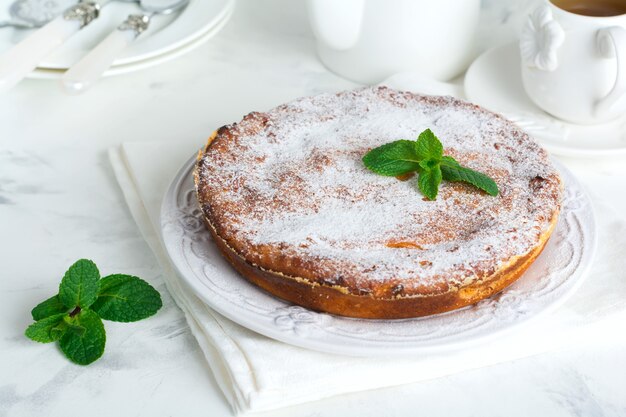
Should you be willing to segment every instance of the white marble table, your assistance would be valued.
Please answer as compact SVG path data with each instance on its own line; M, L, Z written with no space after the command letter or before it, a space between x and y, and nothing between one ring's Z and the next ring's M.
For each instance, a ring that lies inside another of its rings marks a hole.
M55 82L27 81L0 99L0 316L0 416L136 415L141 416L227 416L231 414L179 311L165 291L160 270L132 220L106 158L106 149L127 140L197 140L198 147L214 127L237 119L252 109L262 110L301 95L349 88L354 85L327 72L316 59L302 3L289 0L248 1L239 4L232 21L218 36L192 54L158 67L98 83L88 94L76 97L63 96ZM626 340L622 329L584 349L574 346L566 350L427 382L334 398L270 413L276 416L393 416L416 415L441 416L626 416ZM54 293L64 269L80 256L94 259L104 273L123 272L139 275L155 284L164 296L165 306L153 319L133 324L106 323L108 332L107 349L103 358L87 368L69 364L52 345L33 344L22 335L30 320L29 311L36 303ZM625 197L614 198L622 211L626 208ZM569 161L572 167L587 165Z

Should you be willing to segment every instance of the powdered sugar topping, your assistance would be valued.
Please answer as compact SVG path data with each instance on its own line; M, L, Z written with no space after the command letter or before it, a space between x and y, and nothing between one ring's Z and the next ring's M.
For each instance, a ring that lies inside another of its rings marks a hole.
M238 124L221 131L198 164L199 189L205 198L203 209L222 237L250 262L270 268L273 263L261 255L269 248L293 264L292 272L310 279L347 286L367 292L373 282L402 284L404 293L419 292L420 288L437 287L444 291L490 275L513 257L527 254L538 242L539 236L548 229L560 202L560 181L545 152L513 124L476 106L448 97L418 96L382 88L365 88L357 91L303 98L265 113L253 113ZM428 127L441 139L446 154L453 156L462 164L491 176L499 185L500 195L494 198L461 183L443 183L436 201L426 201L417 189L415 177L406 181L376 175L364 168L361 158L370 149L398 139L415 139Z

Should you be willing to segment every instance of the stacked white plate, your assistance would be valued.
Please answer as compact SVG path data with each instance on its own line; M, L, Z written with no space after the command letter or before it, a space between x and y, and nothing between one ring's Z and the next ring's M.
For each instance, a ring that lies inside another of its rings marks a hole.
M105 74L105 76L117 75L153 66L175 58L194 49L213 36L226 24L232 14L235 0L190 0L188 6L183 10L170 16L159 16L154 18L150 28L128 47ZM103 39L131 14L136 14L141 12L137 4L112 1L102 9L99 18L74 36L65 44L48 57L28 76L32 78L59 78L66 69L76 62ZM7 50L29 34L30 30L3 28L0 31L0 53Z

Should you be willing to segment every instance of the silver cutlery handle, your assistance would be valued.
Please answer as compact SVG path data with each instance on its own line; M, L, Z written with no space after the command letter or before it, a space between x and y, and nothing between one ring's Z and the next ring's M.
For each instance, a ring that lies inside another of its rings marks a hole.
M54 50L61 45L70 37L93 20L98 17L99 7L95 2L83 2L68 9L63 15L56 18L35 32L0 56L0 92L6 91L18 83L27 75L36 68L39 63Z
M148 28L150 20L149 16L145 15L131 15L119 28L111 33L92 50L78 62L68 69L61 79L61 83L64 90L71 94L78 94L88 89L110 68L114 61L129 44L141 33Z

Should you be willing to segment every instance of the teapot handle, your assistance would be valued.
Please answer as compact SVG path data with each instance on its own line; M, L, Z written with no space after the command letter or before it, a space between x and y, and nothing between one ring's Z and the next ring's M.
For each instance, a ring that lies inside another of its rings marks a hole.
M626 110L626 29L618 26L611 27L600 29L597 34L597 39L599 50L603 57L608 58L616 57L617 69L617 74L615 84L607 96L599 100L595 103L594 110L595 114L599 115L607 113L612 113L618 110Z
M333 49L341 51L351 48L357 41L360 34L365 0L307 0L307 6L310 20L313 31L317 39Z

